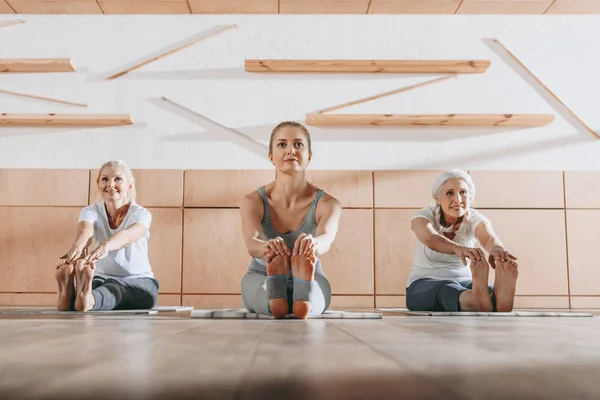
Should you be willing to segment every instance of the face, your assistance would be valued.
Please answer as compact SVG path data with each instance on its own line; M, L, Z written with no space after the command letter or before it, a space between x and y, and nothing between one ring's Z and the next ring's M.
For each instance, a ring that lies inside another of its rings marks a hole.
M119 167L112 167L108 166L101 170L98 183L98 189L102 196L103 200L112 202L117 201L127 201L129 191L134 185L130 182L129 182L124 171Z
M470 196L468 186L463 180L454 178L447 181L443 185L439 196L436 200L441 207L445 215L456 218L460 218L466 214L470 206Z
M293 127L283 127L273 136L272 151L269 157L273 165L279 170L283 172L292 172L304 170L308 165L312 155L308 151L308 143L305 135L300 129Z

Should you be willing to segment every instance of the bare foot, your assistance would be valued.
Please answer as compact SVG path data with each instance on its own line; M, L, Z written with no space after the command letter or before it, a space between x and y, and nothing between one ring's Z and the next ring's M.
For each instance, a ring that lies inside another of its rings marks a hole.
M483 259L478 261L472 261L470 266L472 273L473 284L472 289L473 299L475 311L482 312L493 312L493 306L490 295L488 285L489 270L490 266L486 260Z
M494 292L496 299L496 307L498 312L510 312L513 310L514 298L516 290L516 284L518 276L518 269L515 261L504 263L496 262L494 288Z
M316 260L314 256L296 255L291 257L292 271L292 275L296 278L307 281L313 281L314 279ZM299 319L306 319L310 313L311 309L311 304L307 301L295 300L292 309L295 316Z
M74 286L74 264L61 264L56 268L55 277L58 285L57 308L58 311L68 311L70 308L72 296L75 289Z
M278 255L267 259L267 276L278 275L288 275L291 268L290 257ZM287 298L277 298L269 300L269 305L271 312L276 319L284 318L288 314L289 306Z
M94 305L94 299L92 293L92 281L94 272L90 264L85 264L82 260L78 260L75 266L76 292L75 309L78 311L88 311L92 309Z

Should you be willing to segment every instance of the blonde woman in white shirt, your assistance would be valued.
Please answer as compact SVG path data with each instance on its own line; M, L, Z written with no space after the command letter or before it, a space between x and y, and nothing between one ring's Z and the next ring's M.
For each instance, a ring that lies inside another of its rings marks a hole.
M436 204L420 210L412 216L411 226L417 240L412 269L407 282L407 307L413 311L453 311L512 312L518 272L516 258L506 250L492 228L491 222L479 212L471 207L475 194L475 186L470 176L463 170L451 170L442 174L433 185L432 194ZM493 286L488 286L489 267L495 268L495 281ZM481 249L475 247L476 240L489 253L489 264Z
M129 167L123 161L108 161L100 169L96 184L103 200L84 208L80 213L76 240L67 254L62 257L55 274L58 285L57 309L61 311L74 310L79 311L125 309L149 309L155 306L158 293L159 283L154 277L148 257L148 248L149 230L152 218L150 212L135 202L135 180ZM88 253L87 249L92 240L94 249Z

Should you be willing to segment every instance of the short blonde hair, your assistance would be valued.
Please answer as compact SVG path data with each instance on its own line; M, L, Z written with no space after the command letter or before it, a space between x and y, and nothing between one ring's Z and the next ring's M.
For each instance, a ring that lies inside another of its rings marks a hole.
M105 162L100 168L96 182L99 183L100 177L102 170L106 167L118 167L123 170L128 181L131 183L132 187L128 192L128 200L131 202L136 200L135 179L132 172L130 168L124 161L120 160L114 160Z
M444 184L450 179L458 179L462 180L467 184L469 191L469 198L472 203L475 197L475 185L471 177L466 171L458 169L453 169L444 172L438 177L434 184L432 188L432 198L435 200L440 196L441 190Z

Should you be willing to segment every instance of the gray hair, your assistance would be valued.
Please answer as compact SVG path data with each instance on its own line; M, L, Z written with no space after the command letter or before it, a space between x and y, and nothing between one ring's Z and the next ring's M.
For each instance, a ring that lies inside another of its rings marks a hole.
M121 168L124 172L127 179L133 186L128 192L128 199L130 202L136 200L135 179L132 172L130 168L124 161L120 160L115 160L111 161L107 161L101 166L99 170L98 175L96 182L99 183L101 171L106 167L117 167Z
M440 195L441 190L444 184L450 179L460 179L464 181L467 185L469 190L469 196L471 203L474 199L475 195L475 186L473 181L469 174L466 171L458 169L453 169L444 172L438 177L434 184L432 188L432 196L435 201Z

